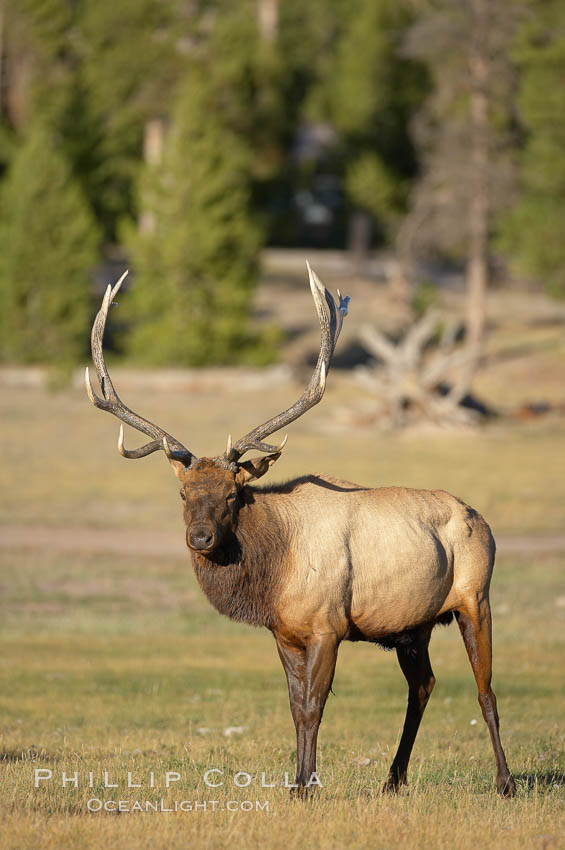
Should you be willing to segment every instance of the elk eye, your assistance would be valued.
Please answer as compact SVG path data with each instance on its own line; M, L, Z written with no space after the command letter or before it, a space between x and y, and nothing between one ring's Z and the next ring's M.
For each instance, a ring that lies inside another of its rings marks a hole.
M180 496L183 501L186 501L186 495L184 490L182 489L178 492L180 492Z
M237 493L231 493L225 498L227 498L227 502L231 504L235 501L237 497Z

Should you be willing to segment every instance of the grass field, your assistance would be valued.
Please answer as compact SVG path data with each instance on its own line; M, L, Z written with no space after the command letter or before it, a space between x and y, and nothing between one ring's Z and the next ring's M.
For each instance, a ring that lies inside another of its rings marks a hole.
M327 471L369 485L401 484L451 490L484 513L496 534L530 534L530 543L519 556L498 558L493 587L495 674L503 743L520 791L514 801L499 800L494 789L494 763L471 672L457 628L438 629L432 638L431 657L438 682L426 713L411 764L411 787L394 798L378 794L398 741L405 710L405 684L393 654L365 645L343 645L320 736L319 768L323 789L307 804L292 802L281 783L294 772L295 744L283 672L270 634L230 623L211 610L192 576L187 558L94 554L81 536L82 528L183 533L177 486L161 455L131 464L116 453L116 421L92 409L81 389L52 394L39 389L2 387L0 495L0 542L8 526L29 545L38 526L48 526L69 543L65 551L30 545L0 549L0 798L0 847L25 850L65 848L284 848L302 841L315 848L404 848L408 850L565 847L565 763L563 751L565 616L564 553L539 555L535 535L565 530L565 430L559 420L528 424L501 422L477 432L382 435L367 428L345 431L330 412L359 402L359 389L335 372L323 405L292 426L287 450L270 477L273 481L310 471ZM236 383L221 393L203 387L191 393L145 392L126 382L116 381L127 403L156 420L200 454L218 454L230 429L236 437L297 397L298 385L240 392ZM508 357L479 377L485 395L509 407L541 388L546 398L562 399L563 349L553 329L541 325L519 339L528 356L519 366ZM209 801L208 811L88 813L89 799L160 802ZM506 327L492 342L493 348L516 344L517 335ZM206 787L205 771L218 768L225 785ZM53 779L33 787L36 770L53 770ZM233 784L238 770L252 775L248 788ZM62 786L62 772L77 776L79 787ZM180 781L165 788L166 771L180 773ZM104 772L118 788L104 788ZM128 771L141 788L128 788Z
M1 552L3 654L0 669L2 728L2 848L104 847L162 848L239 846L284 848L301 833L317 848L402 846L408 848L561 847L565 828L562 665L564 642L563 558L503 560L498 564L493 592L495 623L495 682L508 758L520 787L517 800L501 801L494 791L494 765L469 666L457 628L436 630L432 643L432 660L438 682L426 714L412 762L410 791L393 798L377 794L399 736L405 705L405 685L393 655L365 645L342 645L335 683L322 726L319 766L323 790L307 805L290 801L286 788L261 788L261 781L279 784L293 775L295 746L284 678L270 634L236 625L216 615L203 599L185 560L136 559L10 550ZM218 801L217 812L88 814L89 799L140 801ZM228 801L269 803L269 811L221 811ZM224 770L222 788L206 787L203 776L210 767ZM54 778L34 789L34 769L52 769ZM80 788L61 787L62 772L78 775ZM238 770L254 776L249 788L232 784ZM165 771L178 771L182 781L165 788ZM105 771L118 788L103 788ZM142 789L127 789L128 772ZM155 788L149 788L150 771L155 773ZM241 729L226 737L229 726Z
M291 425L287 449L270 474L270 482L310 472L327 472L369 486L401 485L428 488L442 488L455 493L485 515L496 532L565 530L565 428L561 421L491 425L478 432L385 434L366 428L352 432L331 426L331 412L358 399L360 391L347 378L334 374L322 405ZM93 410L83 389L54 394L40 390L2 388L2 463L0 470L0 522L60 526L133 527L178 530L181 514L178 490L161 454L155 454L140 462L126 462L117 452L118 423L107 414ZM296 383L278 388L276 394L263 390L238 393L235 385L230 393L203 391L195 393L147 392L129 388L117 370L117 385L130 406L159 423L200 455L217 455L224 450L229 429L236 438L294 400L302 390ZM140 445L135 432L126 433L126 445Z

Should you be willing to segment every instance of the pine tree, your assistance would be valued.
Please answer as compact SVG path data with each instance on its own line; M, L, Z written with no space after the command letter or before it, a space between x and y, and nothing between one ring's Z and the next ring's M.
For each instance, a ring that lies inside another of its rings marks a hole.
M23 131L37 109L50 114L60 112L61 102L65 100L72 64L71 32L76 19L76 4L62 3L58 0L18 0L17 4L2 2L3 20L3 52L2 107L9 124L19 131Z
M338 132L337 157L343 171L346 195L354 214L353 222L358 221L362 230L368 231L362 220L369 215L376 224L381 238L389 239L406 204L409 183L416 170L416 158L409 132L409 121L415 110L420 106L427 84L425 71L421 65L403 56L400 50L403 35L411 20L408 4L391 0L351 0L337 4L334 11L336 34L334 48L330 51L331 63L325 74L313 86L308 105L312 114L330 121ZM356 241L354 226L351 236Z
M146 123L151 119L168 117L171 106L172 94L184 60L182 43L188 41L196 18L194 10L188 16L171 0L160 2L153 0L83 0L78 7L76 80L81 87L65 134L74 144L73 154L83 181L85 190L101 224L107 241L116 240L121 220L135 214L135 188L142 160L142 140ZM82 124L76 129L77 114Z
M467 336L478 355L484 342L485 300L489 274L489 249L495 217L508 202L512 189L511 134L513 73L508 57L508 48L516 22L515 0L501 0L497 4L484 0L471 0L463 4L445 0L420 0L422 11L408 34L406 49L410 55L425 61L434 84L417 122L417 135L422 161L422 173L413 193L412 210L400 229L399 246L405 260L427 253L466 260L467 312Z
M129 350L138 360L157 364L196 365L241 361L250 356L251 338L246 327L251 299L257 276L257 260L260 243L259 231L249 212L249 184L252 153L241 134L234 129L237 107L229 87L219 84L209 63L195 60L190 63L185 79L179 89L176 105L160 165L148 166L141 191L142 209L150 211L151 231L131 234L129 242L135 275L134 300L137 323L131 334Z
M2 359L25 362L51 362L65 367L76 362L86 350L90 317L89 277L97 258L98 235L95 221L66 160L61 140L48 124L38 120L29 129L13 160L0 197L0 350Z
M518 158L520 198L512 212L502 220L499 245L516 268L541 280L550 292L565 298L565 121L565 6L558 0L531 0L529 11L517 33L512 54L520 73L518 97L518 116L524 132L525 144Z

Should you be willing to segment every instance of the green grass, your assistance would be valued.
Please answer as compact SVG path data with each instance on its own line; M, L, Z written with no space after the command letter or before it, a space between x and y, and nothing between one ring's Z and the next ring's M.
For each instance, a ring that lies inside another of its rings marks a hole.
M3 847L221 847L227 844L284 848L302 832L317 847L471 848L480 847L559 847L564 826L564 791L562 658L564 647L561 584L564 560L556 557L540 560L502 559L496 569L492 595L495 621L495 683L508 759L520 787L516 801L499 801L494 790L494 768L488 735L480 715L472 673L456 626L435 631L430 654L438 682L425 717L411 765L411 788L395 799L377 794L397 744L405 708L405 685L394 655L371 646L346 644L341 647L336 678L321 730L319 768L324 787L316 800L304 805L290 802L286 788L261 788L260 776L278 784L294 771L295 744L284 677L270 634L231 623L214 612L200 593L186 560L0 551L1 615L0 709L3 720L1 796ZM269 812L188 812L115 815L87 813L86 804L92 798L111 800L202 800L269 802ZM222 768L226 785L215 789L206 787L203 776L208 768ZM55 780L34 789L34 769L53 769ZM248 789L235 787L232 776L241 770L258 777ZM78 774L81 788L61 788L61 773ZM179 771L183 781L165 789L165 771ZM127 789L128 771L146 787ZM118 789L103 789L105 770ZM223 735L228 726L245 727L241 733ZM150 771L155 772L155 789L148 788ZM94 772L94 788L88 788L88 772ZM356 762L358 756L370 759L368 766Z
M445 489L454 493L485 515L496 534L502 531L559 530L565 529L565 430L559 422L491 426L476 433L445 433L413 435L386 435L366 429L355 432L326 430L332 411L341 405L354 404L360 390L335 374L322 405L289 427L289 444L268 477L271 482L310 472L327 472L370 486L398 485ZM33 535L33 524L57 526L136 527L183 531L177 483L161 452L137 462L125 461L117 452L118 420L93 408L82 390L53 394L37 390L5 389L3 393L3 462L0 466L0 523L24 524ZM259 392L234 393L202 392L184 396L177 393L128 391L127 384L123 396L132 407L162 425L200 455L214 455L224 451L228 429L237 437L294 400L300 392L299 386L286 386L273 393ZM140 445L141 436L127 430L126 445Z
M82 390L50 394L39 390L3 388L0 526L20 525L23 543L39 524L58 528L76 547L66 553L39 549L0 550L0 753L0 845L20 850L117 847L139 850L232 847L285 849L300 841L320 850L343 847L424 850L527 848L546 850L563 846L565 768L563 749L564 556L498 558L493 587L495 689L498 697L503 742L519 787L518 799L504 802L496 797L491 747L476 698L475 684L457 628L437 629L432 639L431 654L437 683L412 757L410 790L393 799L378 794L399 739L407 692L394 654L360 644L342 645L334 687L320 732L319 769L324 788L308 805L292 803L285 788L234 788L232 775L240 769L279 782L294 772L295 744L283 671L270 633L233 624L215 613L199 591L186 559L93 554L81 542L80 527L167 530L183 536L179 490L162 455L131 464L117 455L117 422L92 408ZM360 390L334 373L323 405L289 428L289 445L269 479L278 480L309 471L325 471L366 484L447 488L484 513L496 533L565 529L565 434L559 422L491 426L477 433L388 435L328 428L335 407L355 404ZM236 437L295 399L299 386L272 391L178 393L131 391L116 380L126 403L163 425L199 454L221 452L229 429ZM134 814L87 814L86 803L94 794L109 799L219 800L220 811ZM221 808L229 801L269 800L269 811L231 812ZM224 769L226 786L207 789L202 776L209 767ZM154 772L156 788L127 789L127 771L145 780ZM58 780L34 789L34 769L51 768ZM61 771L80 774L81 788L61 788ZM166 770L181 772L181 787L163 788ZM119 788L101 788L105 769ZM222 734L229 726L244 727L242 733ZM502 388L501 381L487 375L489 386ZM94 788L83 787L92 770Z

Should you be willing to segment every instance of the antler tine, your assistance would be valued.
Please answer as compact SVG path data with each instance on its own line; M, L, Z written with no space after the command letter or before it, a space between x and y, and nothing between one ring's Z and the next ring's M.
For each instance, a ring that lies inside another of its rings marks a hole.
M124 445L123 425L120 428L118 450L125 458L134 459L144 457L156 451L164 448L163 439L167 439L176 459L180 459L188 466L194 457L180 442L156 425L140 416L123 404L116 392L107 369L103 353L103 339L108 312L128 272L126 271L114 286L108 285L99 311L94 321L91 336L92 357L99 381L103 398L96 395L92 386L88 367L86 368L85 379L87 393L94 406L111 413L123 422L152 438L151 442L135 450L127 450Z
M252 449L267 453L280 452L286 443L286 435L279 447L262 442L263 438L279 430L295 420L320 401L325 391L326 379L333 353L343 324L343 320L348 311L349 296L344 298L338 290L339 305L337 305L332 295L324 286L307 261L310 286L321 329L321 345L317 363L310 382L300 398L286 410L255 428L231 446L231 436L224 456L230 461L236 461L247 451Z
M135 450L127 450L124 445L124 430L123 425L120 425L120 429L118 443L118 450L123 457L130 459L135 459L144 457L156 451L163 449L163 440L154 440L147 444Z

